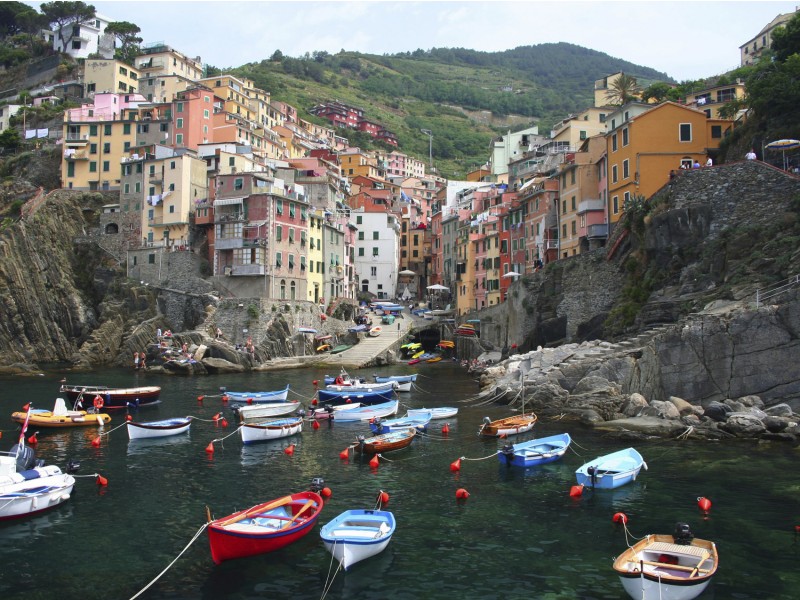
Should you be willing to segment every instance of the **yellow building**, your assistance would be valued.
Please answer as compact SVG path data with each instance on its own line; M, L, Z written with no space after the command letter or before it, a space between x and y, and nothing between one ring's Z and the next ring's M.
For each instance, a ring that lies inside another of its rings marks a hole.
M111 59L87 59L84 63L84 70L83 74L85 95L90 98L97 93L134 93L139 91L140 79L140 74L137 69L120 61Z
M375 179L383 179L383 172L379 167L377 159L360 150L359 148L350 148L341 152L338 156L343 174L351 179L359 175Z
M722 85L709 88L693 93L687 94L685 101L686 105L704 112L709 118L716 119L720 118L720 109L728 103L737 100L744 100L746 94L745 83L738 78L734 84Z
M671 102L667 102L651 107L635 103L621 107L608 117L609 131L606 136L606 149L608 160L608 179L609 223L616 223L624 211L625 203L635 196L650 197L669 181L671 173L678 172L681 168L704 165L709 157L715 156L721 141L732 128L733 121L707 118L704 112Z
M324 250L323 245L325 212L321 209L314 209L308 212L308 232L301 232L301 246L307 246L308 268L305 272L307 280L308 300L317 303L320 297L325 298ZM301 256L301 261L305 260Z
M551 132L551 142L559 143L570 149L576 149L587 139L606 131L606 117L610 110L606 107L591 107L575 115L570 115L555 125Z
M248 121L256 121L257 114L257 110L251 107L250 97L248 96L247 89L244 81L234 76L225 74L214 77L200 79L198 83L208 87L214 91L215 95L223 100L223 111L239 116Z
M191 58L161 43L157 43L141 47L141 53L135 60L135 66L139 71L142 78L171 75L177 75L194 81L198 80L204 76L204 68L200 57Z

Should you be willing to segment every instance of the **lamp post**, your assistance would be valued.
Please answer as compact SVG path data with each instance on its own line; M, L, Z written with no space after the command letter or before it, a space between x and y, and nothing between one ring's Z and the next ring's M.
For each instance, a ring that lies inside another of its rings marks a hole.
M432 131L427 129L421 129L420 131L425 134L429 137L429 167L432 168L432 140L433 138Z

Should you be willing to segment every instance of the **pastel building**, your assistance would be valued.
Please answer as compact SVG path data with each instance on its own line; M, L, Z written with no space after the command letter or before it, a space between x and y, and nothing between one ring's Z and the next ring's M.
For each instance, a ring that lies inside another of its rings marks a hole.
M120 61L111 59L87 59L83 66L83 81L86 97L92 98L97 93L134 93L139 91L139 74L138 70Z

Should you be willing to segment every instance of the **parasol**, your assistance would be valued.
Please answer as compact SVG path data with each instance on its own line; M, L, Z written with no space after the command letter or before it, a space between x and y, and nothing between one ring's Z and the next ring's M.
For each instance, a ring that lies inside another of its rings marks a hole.
M800 140L792 139L781 139L768 143L765 148L773 150L782 150L783 166L785 171L787 168L786 158L785 154L786 150L791 150L800 148Z

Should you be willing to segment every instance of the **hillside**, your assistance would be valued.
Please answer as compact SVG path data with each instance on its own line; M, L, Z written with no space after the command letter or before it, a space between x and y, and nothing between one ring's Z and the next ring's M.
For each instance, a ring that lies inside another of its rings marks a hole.
M364 108L369 118L382 124L396 134L402 151L418 157L427 157L429 140L419 129L433 131L433 160L444 176L458 178L487 159L491 138L537 123L542 134L548 133L553 123L572 113L592 105L594 81L619 70L634 75L644 87L655 81L670 81L665 74L572 44L560 43L521 47L507 51L490 53L464 49L436 49L381 56L344 51L334 55L322 52L298 59L283 56L278 53L269 59L227 70L252 79L257 86L270 91L273 99L286 102L296 107L303 118L322 124L327 123L307 112L317 102L334 99ZM350 135L360 144L368 143L362 137Z

